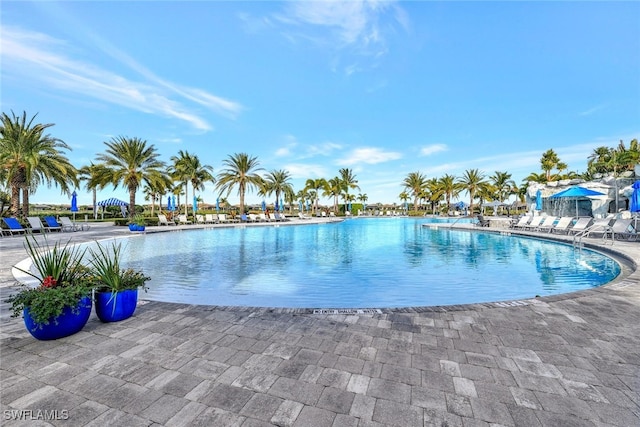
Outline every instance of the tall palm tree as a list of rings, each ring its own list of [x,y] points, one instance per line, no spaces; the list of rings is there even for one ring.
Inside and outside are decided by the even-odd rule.
[[[552,148],[542,154],[540,161],[541,165],[541,169],[545,172],[545,175],[547,182],[552,180],[551,171],[555,168],[560,172],[567,169],[567,163],[561,162],[558,156]]]
[[[288,198],[292,198],[289,196],[294,192],[292,184],[290,183],[291,177],[290,173],[284,170],[272,170],[263,177],[263,192],[268,196],[275,193],[277,204],[281,199],[281,195],[287,195]]]
[[[340,179],[343,185],[343,189],[346,194],[348,199],[349,189],[359,189],[361,188],[357,185],[358,181],[350,168],[343,168],[339,170]]]
[[[188,191],[188,183],[191,183],[194,196],[197,189],[203,191],[206,182],[214,183],[215,179],[213,175],[213,167],[209,165],[203,165],[197,155],[193,155],[186,151],[180,150],[177,156],[172,156],[171,160],[173,164],[170,169],[170,173],[175,180],[184,183],[185,189],[185,214],[188,214],[187,209],[187,205],[189,200]]]
[[[436,205],[440,202],[444,194],[443,186],[441,180],[437,178],[432,178],[427,180],[426,185],[425,195],[428,200],[431,207],[432,214],[434,214]]]
[[[79,170],[79,177],[80,181],[85,181],[85,187],[87,190],[92,192],[92,196],[94,219],[97,219],[98,214],[97,203],[97,191],[105,188],[109,183],[109,181],[105,179],[106,174],[101,169],[105,165],[97,165],[90,162],[90,165],[84,166]]]
[[[263,179],[257,172],[264,169],[258,167],[260,163],[256,157],[251,157],[245,153],[238,153],[229,156],[222,163],[227,167],[218,174],[218,178],[217,186],[221,194],[225,191],[227,197],[235,186],[238,186],[238,192],[240,199],[240,213],[244,212],[244,203],[246,191],[253,188],[259,189],[262,187]]]
[[[157,159],[159,155],[153,145],[148,146],[146,141],[135,137],[131,138],[122,136],[117,136],[104,143],[108,149],[95,158],[105,166],[99,170],[104,176],[99,176],[98,180],[110,182],[116,189],[121,183],[129,192],[129,216],[131,220],[135,214],[136,192],[144,182],[151,185],[166,178],[165,163]]]
[[[495,171],[495,173],[489,177],[492,183],[495,188],[496,192],[495,198],[501,202],[504,202],[509,196],[513,194],[514,189],[516,186],[515,182],[511,178],[511,174],[507,172]]]
[[[418,206],[418,200],[421,193],[424,189],[426,185],[427,181],[425,176],[419,172],[410,172],[405,178],[403,182],[404,188],[410,191],[410,193],[414,198],[414,203],[413,207],[417,212]]]
[[[315,195],[314,204],[314,208],[316,216],[318,214],[320,190],[322,190],[326,188],[328,184],[327,180],[323,178],[313,179],[306,179],[305,186],[305,190],[313,190]]]
[[[323,194],[325,196],[334,197],[334,204],[333,208],[334,212],[337,212],[338,198],[343,192],[344,185],[342,180],[338,177],[334,177],[327,181],[327,185],[324,189]]]
[[[3,182],[10,188],[11,196],[11,215],[25,217],[29,215],[29,193],[35,193],[38,186],[44,183],[48,185],[55,184],[60,186],[62,193],[69,195],[71,190],[78,185],[77,170],[70,162],[62,151],[72,149],[63,141],[44,132],[55,124],[34,124],[37,114],[27,121],[26,111],[19,118],[12,112],[11,117],[4,112],[0,118],[0,168],[2,172]],[[20,193],[22,193],[22,209],[20,209]]]
[[[438,179],[439,189],[442,193],[442,195],[445,197],[447,213],[451,210],[450,206],[452,198],[457,197],[463,189],[463,187],[461,183],[457,181],[455,176],[446,174]]]
[[[473,201],[475,198],[476,194],[480,189],[481,186],[485,183],[484,178],[484,174],[477,169],[471,169],[465,171],[463,175],[459,180],[459,182],[468,193],[470,198],[469,210],[473,215]]]

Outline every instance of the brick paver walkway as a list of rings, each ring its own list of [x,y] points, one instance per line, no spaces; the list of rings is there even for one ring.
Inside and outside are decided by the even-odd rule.
[[[640,280],[635,272],[627,278],[607,287],[563,296],[501,304],[482,304],[443,308],[410,309],[370,314],[314,314],[310,310],[243,309],[150,302],[139,306],[134,317],[118,323],[101,324],[94,315],[80,334],[50,342],[34,340],[25,330],[21,319],[9,319],[4,304],[0,324],[1,425],[113,426],[405,426],[640,426]],[[2,238],[1,295],[3,300],[10,291],[9,267],[25,255],[18,238]],[[72,233],[74,240],[88,240],[122,232],[96,226],[87,234]],[[615,243],[614,249],[640,260],[640,243]]]

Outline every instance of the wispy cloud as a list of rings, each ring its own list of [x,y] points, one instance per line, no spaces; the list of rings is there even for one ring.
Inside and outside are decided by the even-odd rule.
[[[283,12],[275,15],[270,22],[279,23],[284,29],[284,34],[292,43],[307,42],[329,49],[337,53],[343,51],[358,57],[379,58],[388,52],[387,32],[399,27],[407,29],[409,25],[407,14],[392,0],[326,0],[324,1],[292,1],[287,3]],[[341,67],[348,76],[363,68],[351,59],[348,65]],[[333,69],[338,69],[339,60],[335,58],[331,61]]]
[[[589,116],[597,112],[606,108],[606,105],[602,104],[601,104],[580,112],[577,114],[580,116]]]
[[[399,159],[403,156],[400,152],[387,151],[377,148],[369,147],[353,149],[345,158],[339,159],[336,163],[343,166],[350,166],[358,164],[377,164]]]
[[[284,169],[290,173],[292,178],[297,179],[324,178],[328,176],[329,172],[324,166],[316,164],[296,163],[285,164]]]
[[[429,156],[436,153],[446,151],[448,150],[448,147],[444,144],[431,144],[420,149],[420,155],[423,156]]]
[[[201,89],[186,87],[160,78],[128,56],[104,41],[96,39],[96,46],[113,58],[124,64],[137,73],[141,79],[135,80],[113,72],[82,59],[76,59],[69,56],[68,52],[72,50],[66,42],[38,32],[3,26],[2,31],[2,74],[27,77],[31,85],[38,85],[44,88],[55,89],[122,106],[147,113],[173,118],[188,123],[197,130],[206,131],[213,129],[210,123],[192,107],[187,104],[192,103],[229,117],[234,117],[242,111],[242,106],[238,103],[211,94]]]

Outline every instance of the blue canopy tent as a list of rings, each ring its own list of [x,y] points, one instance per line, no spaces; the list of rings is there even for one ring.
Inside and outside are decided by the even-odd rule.
[[[564,190],[549,197],[551,199],[559,199],[563,198],[575,200],[576,213],[575,217],[579,217],[578,200],[596,196],[604,196],[605,194],[586,188],[578,186],[574,186]]]
[[[102,207],[102,219],[104,219],[104,211],[105,207],[112,206],[119,206],[121,209],[121,211],[123,218],[126,217],[126,209],[129,205],[129,204],[123,201],[116,198],[110,198],[103,201],[98,202],[97,205]]]

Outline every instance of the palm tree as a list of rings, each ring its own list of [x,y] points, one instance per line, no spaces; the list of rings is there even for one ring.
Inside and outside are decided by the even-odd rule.
[[[193,195],[197,190],[203,191],[206,182],[214,183],[215,179],[212,174],[214,168],[209,165],[202,165],[197,155],[193,155],[188,152],[180,150],[177,156],[172,156],[171,159],[173,165],[170,170],[172,177],[177,181],[183,182],[185,187],[185,214],[188,214],[187,210],[188,198],[188,183],[192,183]]]
[[[323,178],[313,179],[306,179],[304,190],[313,190],[315,195],[314,204],[314,209],[317,216],[319,207],[318,205],[319,201],[320,190],[325,189],[328,184],[327,180]]]
[[[343,181],[338,177],[334,177],[327,181],[327,185],[324,189],[323,196],[329,196],[334,198],[334,205],[333,209],[335,213],[337,210],[338,198],[342,193],[344,186]]]
[[[226,198],[234,187],[238,185],[238,192],[240,199],[240,213],[244,212],[244,203],[246,191],[252,188],[260,189],[263,184],[263,178],[256,173],[264,169],[258,167],[259,163],[256,157],[251,157],[245,153],[237,153],[232,156],[230,155],[222,162],[227,168],[222,170],[218,176],[218,181],[217,186],[221,194],[226,191]]]
[[[522,180],[526,183],[527,182],[533,182],[543,184],[547,182],[546,174],[544,173],[540,173],[532,172],[526,177]]]
[[[541,165],[541,169],[545,172],[545,175],[547,182],[552,180],[551,177],[551,171],[555,168],[560,172],[567,169],[566,163],[561,162],[558,156],[552,148],[543,153],[540,161]]]
[[[29,215],[29,194],[35,192],[40,184],[45,183],[49,186],[53,183],[60,186],[62,193],[70,194],[70,190],[78,185],[77,170],[69,161],[62,150],[72,150],[64,141],[43,133],[54,124],[35,124],[36,114],[27,122],[26,112],[19,118],[12,112],[11,117],[3,112],[0,121],[0,165],[3,181],[10,189],[11,195],[11,215],[25,217]],[[22,210],[20,210],[20,193],[22,193]]]
[[[157,159],[159,155],[153,145],[147,146],[147,142],[136,137],[130,138],[119,135],[104,143],[107,147],[105,153],[100,154],[95,158],[105,166],[98,171],[103,174],[97,178],[102,182],[109,182],[116,188],[121,184],[129,190],[129,216],[131,220],[135,214],[135,208],[136,192],[144,182],[151,186],[155,183],[166,180],[165,163]]]
[[[368,201],[368,197],[366,193],[364,194],[360,193],[362,194],[358,194],[357,199],[357,200],[361,202],[364,210],[365,210],[366,202]]]
[[[105,166],[92,164],[82,167],[79,171],[79,179],[86,182],[85,186],[87,190],[92,192],[92,196],[94,219],[97,219],[98,214],[97,203],[97,191],[103,189],[110,183],[103,178],[107,175],[101,169]]]
[[[343,168],[339,170],[340,179],[342,182],[344,191],[347,196],[345,200],[348,199],[349,189],[361,189],[357,184],[358,182],[352,170],[347,168]],[[346,205],[345,208],[346,210]]]
[[[477,192],[481,189],[480,188],[484,183],[484,174],[477,169],[471,169],[465,171],[459,182],[468,193],[470,198],[470,203],[469,210],[473,215],[473,201]]]
[[[512,175],[510,173],[506,172],[495,171],[494,175],[490,176],[489,179],[491,180],[496,192],[495,196],[499,201],[503,203],[510,195],[514,194],[514,190],[516,186],[515,182],[511,178]]]
[[[444,191],[442,181],[436,178],[432,178],[427,180],[426,187],[426,198],[429,202],[431,207],[432,214],[436,213],[435,212],[435,207],[440,201],[444,195]]]
[[[424,189],[426,185],[426,177],[418,171],[419,172],[412,172],[407,175],[404,180],[403,183],[404,188],[410,191],[411,194],[414,198],[414,203],[413,207],[417,212],[418,206],[418,200],[421,193]]]
[[[611,156],[613,150],[611,148],[604,146],[596,147],[590,156],[589,154],[587,166],[590,173],[604,173],[609,172],[608,167],[608,163],[610,162]]]
[[[442,193],[445,198],[446,203],[447,207],[447,212],[451,211],[450,205],[451,199],[457,197],[463,188],[462,184],[456,181],[456,177],[452,175],[446,174],[444,176],[440,177],[438,181],[439,185],[439,189]]]
[[[268,196],[275,193],[277,203],[281,198],[281,194],[287,195],[288,198],[292,198],[290,196],[293,192],[293,187],[290,182],[291,178],[290,173],[284,170],[273,170],[266,174],[266,175],[263,179],[263,193]]]

